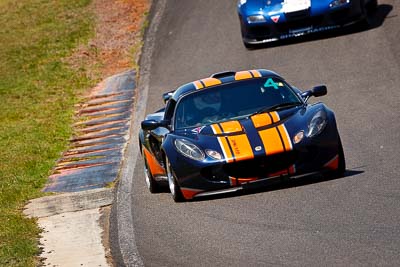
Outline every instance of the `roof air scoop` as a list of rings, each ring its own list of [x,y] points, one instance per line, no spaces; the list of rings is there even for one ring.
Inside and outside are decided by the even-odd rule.
[[[236,72],[232,71],[224,71],[226,72],[221,72],[215,73],[211,75],[211,78],[218,78],[216,79],[220,78],[232,76],[234,76]]]

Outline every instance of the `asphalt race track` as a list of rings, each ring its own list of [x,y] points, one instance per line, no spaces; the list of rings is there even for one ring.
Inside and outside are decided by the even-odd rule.
[[[130,200],[137,249],[145,266],[309,266],[334,265],[349,266],[397,266],[400,261],[400,28],[400,2],[393,0],[379,1],[378,12],[371,18],[372,28],[365,30],[355,28],[331,34],[327,34],[247,51],[242,44],[235,0],[188,0],[182,1],[168,0],[153,43],[144,45],[153,47],[151,58],[147,60],[149,73],[149,80],[139,84],[139,88],[149,87],[146,114],[159,109],[163,104],[161,94],[183,84],[221,71],[266,68],[278,72],[292,84],[304,90],[319,84],[328,85],[328,95],[320,99],[335,111],[347,161],[346,177],[329,181],[318,178],[306,178],[253,191],[206,198],[184,203],[174,203],[169,193],[150,194],[145,185],[143,162],[139,156],[134,169]],[[163,0],[153,1],[155,11]]]

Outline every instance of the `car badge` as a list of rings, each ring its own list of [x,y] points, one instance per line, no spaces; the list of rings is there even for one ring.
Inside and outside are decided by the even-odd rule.
[[[280,17],[280,15],[273,15],[275,16],[271,16],[271,20],[275,23],[277,23],[279,21]]]
[[[193,129],[192,132],[199,134],[200,134],[200,133],[204,127],[203,125],[202,127],[198,127]]]
[[[255,149],[255,151],[261,151],[262,149],[262,147],[260,146],[256,146]]]

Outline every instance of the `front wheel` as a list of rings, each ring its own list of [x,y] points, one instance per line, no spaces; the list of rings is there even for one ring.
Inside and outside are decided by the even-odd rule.
[[[369,14],[372,14],[377,10],[378,6],[378,1],[376,0],[373,0],[369,1],[366,5],[366,9]]]
[[[175,176],[174,177],[171,167],[170,162],[167,157],[166,160],[166,166],[168,183],[169,187],[172,197],[175,202],[180,202],[184,201],[184,198],[181,191],[180,187],[177,182]]]
[[[372,28],[374,25],[374,21],[372,17],[372,16],[376,11],[378,7],[378,3],[377,0],[372,0],[366,3],[365,2],[364,0],[362,3],[362,9],[365,17],[358,23],[360,29],[364,30]]]
[[[338,150],[339,152],[339,160],[337,172],[337,175],[340,177],[344,176],[344,174],[346,170],[345,156],[344,153],[343,148],[340,137],[339,138]]]
[[[339,136],[338,147],[338,167],[336,170],[329,172],[328,177],[328,178],[333,177],[331,178],[336,178],[343,177],[345,173],[346,169],[346,166],[344,153],[343,148],[340,137]]]
[[[245,41],[243,41],[243,45],[244,45],[246,49],[251,50],[253,50],[257,47],[255,46],[257,45],[248,43]]]

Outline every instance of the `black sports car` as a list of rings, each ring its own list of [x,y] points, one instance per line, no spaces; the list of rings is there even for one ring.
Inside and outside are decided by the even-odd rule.
[[[237,9],[239,17],[243,42],[246,47],[250,47],[255,44],[266,43],[305,35],[334,29],[361,21],[366,21],[367,17],[367,13],[370,13],[377,8],[377,0],[239,0]]]
[[[271,71],[260,69],[246,71],[217,73],[210,77],[189,83],[163,95],[166,106],[157,112],[149,115],[142,122],[139,137],[140,146],[144,161],[147,188],[152,192],[158,191],[161,183],[168,183],[174,201],[188,200],[196,197],[239,190],[244,188],[258,186],[269,179],[299,177],[319,173],[327,173],[341,176],[345,170],[345,159],[335,119],[334,113],[322,103],[308,104],[309,96],[319,97],[327,93],[327,86],[318,86],[304,92],[290,85],[279,75]]]

